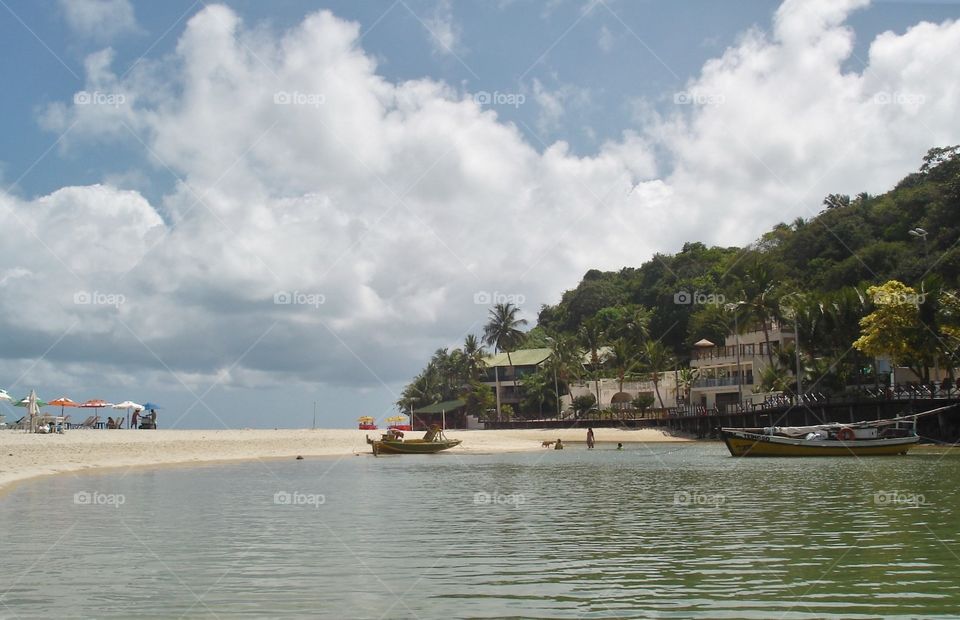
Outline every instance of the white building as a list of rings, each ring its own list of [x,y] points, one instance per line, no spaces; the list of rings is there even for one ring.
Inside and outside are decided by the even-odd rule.
[[[695,346],[691,356],[690,366],[698,371],[699,375],[691,387],[690,405],[721,409],[742,401],[747,403],[761,402],[764,395],[754,393],[763,371],[770,363],[763,330],[758,330],[739,335],[731,334],[726,337],[724,345],[720,346],[703,340]],[[789,343],[796,342],[795,334],[776,323],[768,324],[769,347],[774,360],[778,352]]]

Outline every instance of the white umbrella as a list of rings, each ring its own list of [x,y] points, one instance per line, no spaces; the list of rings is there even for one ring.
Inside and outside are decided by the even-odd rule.
[[[129,427],[130,409],[138,409],[142,410],[143,406],[134,402],[128,400],[111,406],[115,409],[123,409],[127,410],[128,429]]]
[[[27,410],[30,417],[30,426],[31,432],[36,432],[36,418],[39,414],[39,408],[35,391],[32,389],[28,397]]]
[[[8,401],[12,401],[12,399],[6,390],[0,389],[0,400]]]

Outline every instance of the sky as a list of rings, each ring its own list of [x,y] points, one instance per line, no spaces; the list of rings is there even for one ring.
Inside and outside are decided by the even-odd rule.
[[[827,193],[881,193],[918,167],[927,148],[959,143],[960,6],[957,2],[767,1],[516,0],[258,1],[0,0],[0,227],[0,386],[17,398],[36,388],[40,397],[161,402],[160,426],[185,428],[306,427],[350,427],[359,415],[390,416],[400,391],[437,348],[458,346],[469,333],[480,334],[491,302],[512,300],[532,323],[541,304],[553,304],[589,270],[639,266],[657,252],[677,252],[687,240],[722,245],[748,244],[778,222],[816,215]]]

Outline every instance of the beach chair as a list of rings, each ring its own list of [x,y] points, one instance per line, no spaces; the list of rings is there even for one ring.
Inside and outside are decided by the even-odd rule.
[[[26,428],[29,424],[29,420],[27,416],[23,416],[18,420],[9,424],[6,428],[18,430],[22,430]]]
[[[94,428],[97,421],[99,417],[95,415],[91,415],[83,422],[79,424],[74,424],[69,427],[73,429],[88,428]]]

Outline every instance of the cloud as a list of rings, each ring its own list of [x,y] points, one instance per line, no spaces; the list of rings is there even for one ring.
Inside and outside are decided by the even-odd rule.
[[[424,23],[430,34],[430,41],[435,53],[442,55],[458,54],[463,52],[461,41],[462,29],[453,16],[453,12],[450,0],[439,0],[432,14],[424,19]]]
[[[171,56],[141,65],[122,79],[112,73],[109,53],[90,56],[85,92],[123,93],[124,106],[63,101],[44,116],[51,129],[70,125],[71,150],[97,139],[137,147],[142,140],[159,169],[177,176],[176,186],[157,205],[109,185],[67,188],[32,200],[0,193],[0,226],[23,231],[4,244],[1,349],[7,357],[40,357],[56,341],[46,358],[65,367],[91,359],[134,375],[157,376],[173,369],[183,381],[221,380],[237,387],[292,384],[373,386],[405,380],[437,346],[455,346],[467,332],[479,333],[491,294],[523,295],[528,316],[542,303],[553,302],[589,268],[619,269],[696,238],[730,245],[750,241],[776,221],[804,214],[830,191],[881,191],[914,167],[931,145],[957,142],[956,111],[960,28],[955,22],[918,25],[901,34],[885,33],[871,43],[867,67],[859,73],[844,70],[854,36],[843,20],[856,5],[785,3],[777,13],[772,34],[752,31],[704,68],[660,114],[643,105],[642,121],[589,156],[576,156],[563,141],[535,149],[512,124],[445,83],[427,78],[393,83],[378,73],[375,60],[358,45],[359,26],[321,10],[275,38],[247,26],[231,8],[211,4],[190,19]],[[572,91],[548,90],[538,80],[532,84],[547,123],[560,123]],[[38,308],[19,301],[40,287],[57,293]]]
[[[133,7],[128,0],[59,0],[59,4],[68,25],[74,32],[82,37],[99,42],[106,42],[114,39],[121,35],[140,32],[140,28],[137,23]]]
[[[578,88],[570,84],[562,84],[555,89],[551,90],[544,86],[540,79],[534,78],[532,86],[534,101],[539,105],[539,112],[537,120],[537,128],[543,139],[552,134],[560,128],[564,117],[570,107],[579,108],[590,103],[590,92],[585,89]]]
[[[606,53],[610,53],[613,49],[615,44],[615,37],[606,25],[602,25],[600,29],[600,33],[598,37],[598,45],[601,50]]]

